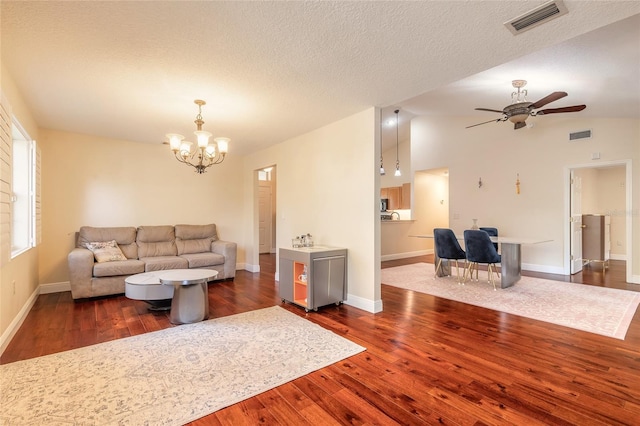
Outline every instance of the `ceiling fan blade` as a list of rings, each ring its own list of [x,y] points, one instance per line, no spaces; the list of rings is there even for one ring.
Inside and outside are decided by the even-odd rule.
[[[484,111],[500,113],[504,113],[503,112],[502,110],[498,110],[485,108],[475,108],[475,110]]]
[[[533,103],[530,107],[534,109],[539,108],[547,104],[558,100],[562,98],[567,96],[567,92],[554,92],[549,95]]]
[[[516,130],[522,128],[526,126],[526,124],[523,120],[522,122],[518,122],[514,123],[514,130]]]
[[[498,119],[491,120],[484,122],[480,123],[465,127],[465,128],[469,128],[492,122],[494,122],[505,121],[502,118]]]
[[[573,106],[559,108],[541,110],[536,112],[536,115],[542,115],[558,113],[572,112],[576,112],[584,110],[586,107],[586,105],[577,105]]]

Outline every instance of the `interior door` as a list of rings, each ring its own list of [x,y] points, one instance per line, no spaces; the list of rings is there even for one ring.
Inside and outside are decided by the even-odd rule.
[[[259,254],[270,253],[272,242],[272,187],[270,181],[260,181],[259,184]]]
[[[575,175],[575,171],[571,169],[570,174],[570,227],[571,237],[570,241],[571,267],[571,275],[581,271],[583,266],[582,251],[582,207],[581,205],[582,197],[581,193],[582,189],[581,177]]]

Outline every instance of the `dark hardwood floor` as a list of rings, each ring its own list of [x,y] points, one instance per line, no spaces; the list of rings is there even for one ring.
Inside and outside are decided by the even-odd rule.
[[[275,255],[264,255],[261,259],[261,273],[238,272],[234,281],[209,285],[211,318],[220,317],[275,305],[279,305],[367,348],[365,352],[305,376],[198,420],[193,425],[324,424],[545,425],[640,425],[640,313],[636,312],[625,340],[614,339],[388,286],[382,285],[383,312],[374,315],[346,305],[330,306],[308,314],[298,307],[281,303],[275,278]],[[74,302],[68,292],[39,296],[21,328],[0,358],[2,364],[171,327],[166,313],[149,312],[144,303],[120,296]],[[605,275],[597,265],[571,277],[531,274],[546,278],[634,290],[639,287],[624,283],[624,262],[613,261]],[[423,261],[432,262],[432,256],[383,262],[383,267]]]

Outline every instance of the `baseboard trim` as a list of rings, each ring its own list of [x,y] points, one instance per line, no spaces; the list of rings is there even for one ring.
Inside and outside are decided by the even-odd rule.
[[[260,265],[258,264],[259,265],[244,264],[244,266],[245,267],[241,268],[249,272],[254,273],[260,272]]]
[[[626,261],[627,259],[627,255],[625,254],[611,254],[610,257],[611,260],[619,260]]]
[[[381,261],[395,260],[420,256],[432,254],[434,253],[434,249],[427,249],[429,250],[424,250],[409,252],[389,254],[381,256]]]
[[[50,283],[45,284],[41,284],[39,287],[40,291],[39,294],[45,294],[56,293],[60,292],[71,291],[70,286],[70,282],[66,282]]]
[[[527,271],[547,273],[554,274],[565,275],[563,267],[556,267],[547,265],[531,264],[523,263],[520,268]]]
[[[367,299],[357,296],[351,294],[347,294],[347,300],[343,303],[371,313],[377,313],[382,312],[383,308],[382,300],[373,300]]]
[[[22,308],[7,328],[0,338],[0,355],[2,354],[23,323],[31,309],[35,303],[40,292],[40,287],[37,287],[26,302]]]

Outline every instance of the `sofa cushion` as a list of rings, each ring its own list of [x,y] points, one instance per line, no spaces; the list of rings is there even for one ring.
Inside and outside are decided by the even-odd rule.
[[[145,272],[149,272],[153,271],[175,269],[188,269],[188,261],[183,258],[175,256],[156,256],[152,257],[148,257],[139,259],[145,263]]]
[[[107,242],[94,242],[86,243],[86,248],[90,250],[94,255],[96,262],[100,263],[116,261],[123,261],[127,259],[119,247],[115,240],[112,240]]]
[[[198,239],[208,238],[212,238],[214,241],[218,239],[217,232],[215,224],[199,225],[190,225],[180,224],[175,226],[175,237],[183,240]]]
[[[86,248],[87,243],[108,241],[115,240],[124,255],[129,259],[138,259],[138,254],[136,240],[136,227],[98,227],[82,226],[78,233],[77,247],[82,248]]]
[[[145,266],[144,262],[134,259],[128,259],[130,260],[108,262],[104,263],[95,263],[93,269],[93,277],[105,277],[127,275],[132,275],[144,272]]]
[[[212,266],[223,265],[225,262],[225,257],[219,254],[209,252],[207,253],[201,253],[185,254],[180,256],[188,261],[189,268],[202,268]]]
[[[211,252],[211,247],[212,239],[208,238],[198,239],[184,240],[176,239],[177,254],[180,255],[187,254],[200,253],[204,253]]]
[[[177,253],[179,255],[197,253],[202,253],[211,252],[211,243],[217,240],[216,224],[202,225],[186,225],[176,225],[175,230]]]
[[[177,256],[177,250],[175,240],[174,226],[139,226],[137,233],[138,255],[140,259],[144,258],[160,256]],[[169,268],[160,268],[164,270]]]

